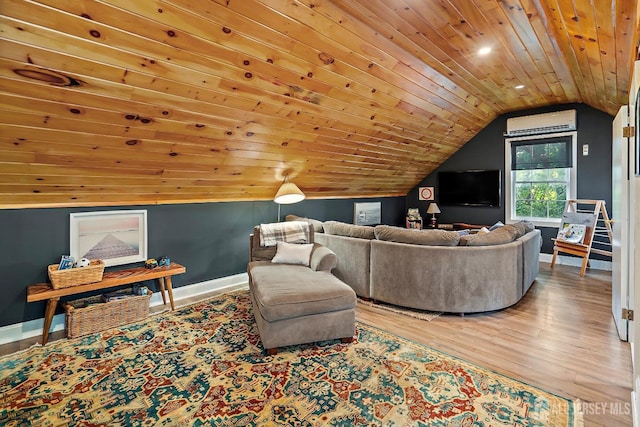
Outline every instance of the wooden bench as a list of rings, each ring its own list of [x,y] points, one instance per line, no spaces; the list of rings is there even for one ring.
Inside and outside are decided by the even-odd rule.
[[[93,283],[58,289],[54,289],[50,283],[41,283],[29,285],[27,289],[27,302],[33,302],[47,300],[44,321],[42,339],[42,344],[45,345],[48,340],[49,332],[56,307],[60,297],[72,295],[144,281],[157,279],[159,283],[162,299],[166,306],[165,287],[168,292],[171,309],[175,309],[174,304],[172,288],[171,276],[184,273],[186,272],[186,267],[176,263],[172,263],[168,266],[157,267],[152,269],[141,267],[121,270],[105,272],[101,281]]]

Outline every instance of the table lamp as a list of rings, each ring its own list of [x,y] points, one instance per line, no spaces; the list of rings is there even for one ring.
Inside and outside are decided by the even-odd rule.
[[[437,204],[435,202],[430,204],[427,210],[427,214],[432,214],[431,221],[431,226],[432,228],[436,228],[437,222],[435,215],[436,214],[441,212]]]

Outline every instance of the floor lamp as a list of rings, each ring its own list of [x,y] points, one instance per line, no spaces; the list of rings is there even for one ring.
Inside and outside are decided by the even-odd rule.
[[[280,222],[280,212],[281,204],[291,204],[299,202],[305,199],[305,194],[293,183],[289,181],[289,177],[287,175],[282,185],[281,185],[274,198],[274,202],[278,204],[278,222]]]

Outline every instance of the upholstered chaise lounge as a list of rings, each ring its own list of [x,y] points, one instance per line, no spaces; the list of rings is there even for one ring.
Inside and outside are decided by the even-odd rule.
[[[303,228],[309,231],[303,242],[291,243],[286,241],[286,233],[282,233],[274,247],[273,240],[266,242],[262,235],[262,227],[286,227],[286,223],[256,226],[250,238],[250,261],[248,265],[249,284],[254,314],[262,343],[268,354],[276,354],[279,347],[341,338],[344,343],[352,341],[355,331],[355,316],[356,294],[350,287],[332,275],[331,270],[337,265],[337,258],[331,250],[314,242],[313,226],[304,223]]]

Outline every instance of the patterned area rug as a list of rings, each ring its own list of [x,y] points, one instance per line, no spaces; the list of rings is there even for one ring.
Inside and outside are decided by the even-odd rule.
[[[357,303],[359,304],[376,309],[382,310],[404,315],[418,319],[428,321],[430,321],[436,318],[442,314],[441,312],[436,312],[406,308],[388,304],[383,303],[364,300],[359,298]]]
[[[165,312],[138,323],[73,340],[61,340],[0,359],[0,425],[13,426],[245,426],[515,426],[582,426],[576,403],[362,323],[357,324],[357,340],[350,344],[331,341],[310,345],[288,347],[275,356],[266,356],[260,343],[247,290],[223,296],[173,312]]]

